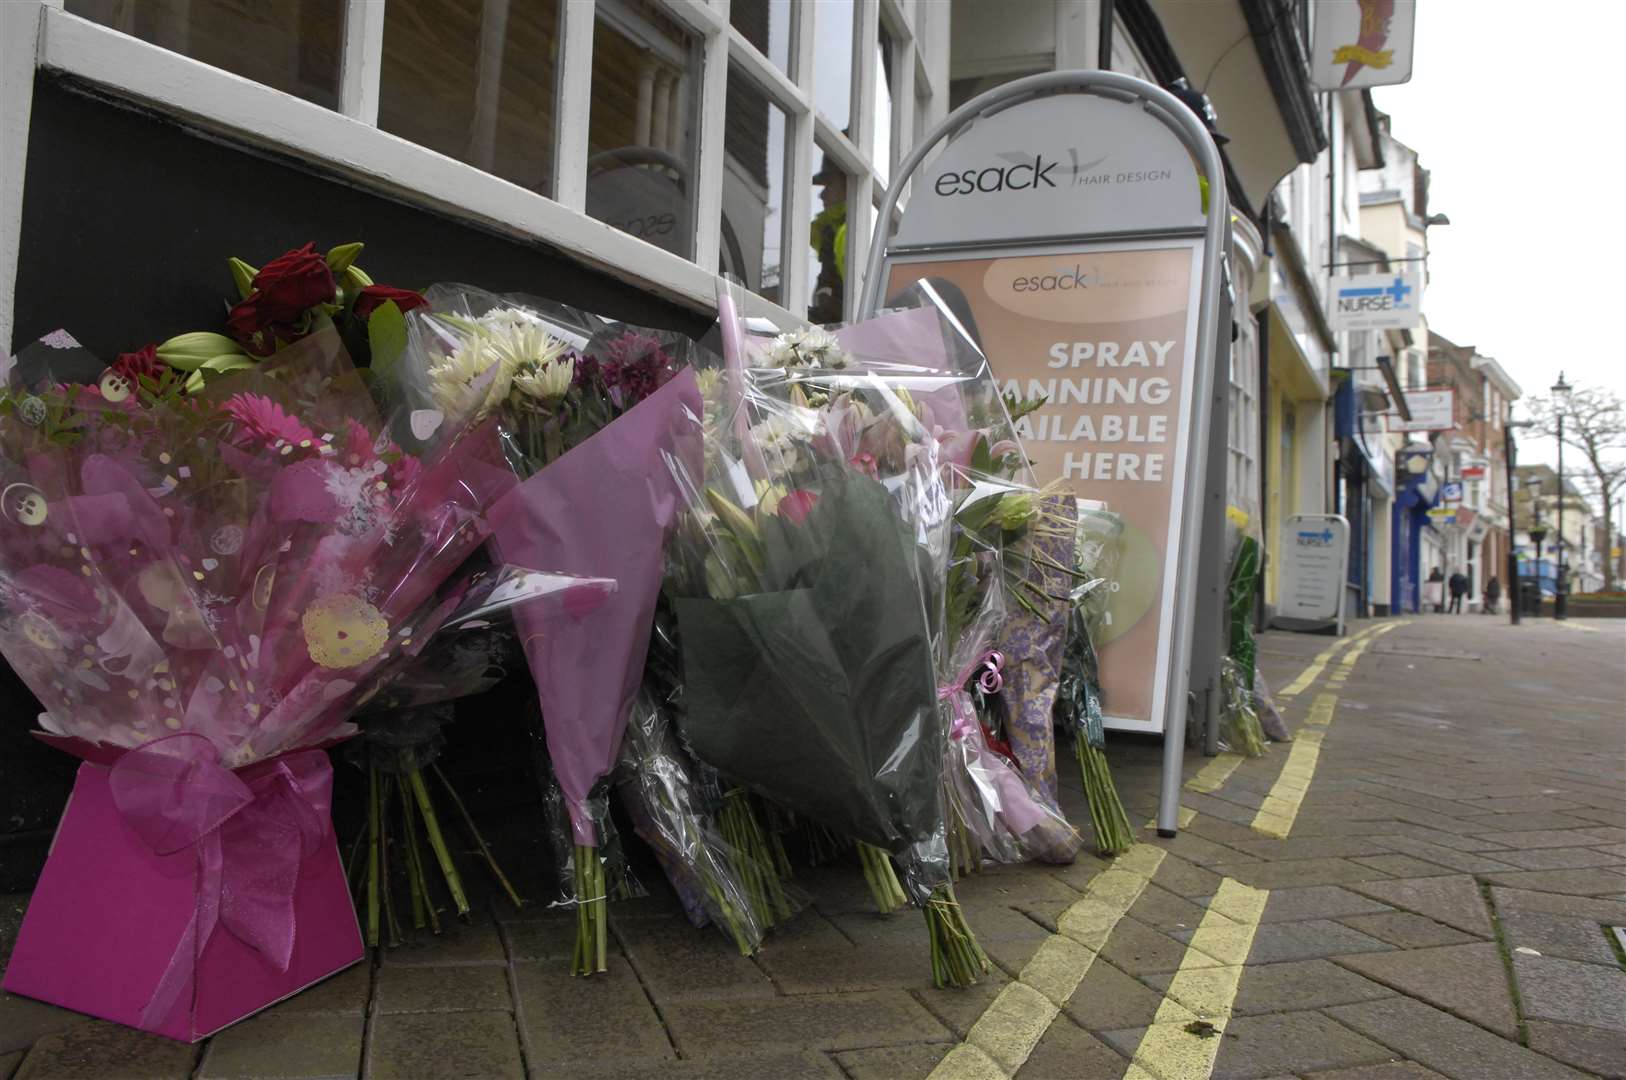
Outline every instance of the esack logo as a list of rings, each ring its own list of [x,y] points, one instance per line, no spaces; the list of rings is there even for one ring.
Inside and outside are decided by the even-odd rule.
[[[1046,162],[1041,154],[1011,165],[992,165],[982,168],[939,174],[934,184],[938,196],[947,197],[975,193],[990,193],[1036,189],[1042,186],[1052,188],[1058,187],[1051,175],[1058,163],[1053,160]]]
[[[1012,286],[1014,292],[1053,291],[1065,291],[1088,288],[1088,279],[1081,266],[1077,265],[1070,268],[1058,268],[1042,274],[1019,276],[1013,279]]]

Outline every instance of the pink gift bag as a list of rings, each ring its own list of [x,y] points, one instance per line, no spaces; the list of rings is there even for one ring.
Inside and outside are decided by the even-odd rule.
[[[42,875],[30,903],[3,982],[5,990],[187,1042],[205,1037],[361,960],[365,951],[330,822],[331,766],[322,750],[295,751],[234,771],[223,768],[207,738],[179,734],[122,754],[91,754],[81,767]]]

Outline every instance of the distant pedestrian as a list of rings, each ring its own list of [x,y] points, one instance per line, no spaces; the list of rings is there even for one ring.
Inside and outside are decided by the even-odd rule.
[[[1484,594],[1485,601],[1484,612],[1493,614],[1498,613],[1502,589],[1498,578],[1493,575],[1486,583]]]
[[[1440,567],[1434,567],[1424,584],[1424,602],[1436,613],[1444,612],[1444,594],[1445,580]]]
[[[1449,613],[1462,613],[1463,598],[1469,590],[1469,581],[1466,575],[1459,571],[1455,571],[1451,575],[1448,582],[1450,597]]]

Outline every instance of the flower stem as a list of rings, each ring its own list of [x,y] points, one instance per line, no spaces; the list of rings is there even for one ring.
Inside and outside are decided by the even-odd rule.
[[[1112,779],[1109,765],[1103,752],[1092,745],[1082,733],[1075,735],[1075,747],[1080,764],[1082,779],[1096,836],[1098,851],[1104,855],[1117,855],[1134,845],[1134,832]]]
[[[521,898],[500,867],[461,799],[437,764],[432,764],[431,767],[459,813],[466,829],[482,857],[516,908],[523,908],[526,902]]]
[[[573,849],[577,911],[577,933],[572,970],[572,975],[590,975],[607,971],[607,933],[605,879],[597,848],[577,845]]]
[[[423,819],[428,840],[439,864],[456,908],[459,915],[466,916],[471,909],[464,891],[461,879],[442,835],[429,793],[419,770],[414,768],[403,774],[412,789]]]
[[[432,909],[432,903],[428,898],[423,875],[412,804],[406,785],[398,785],[403,826],[406,867],[413,912],[413,926],[416,931],[425,928],[428,914]]]
[[[369,854],[366,889],[367,913],[367,945],[377,948],[379,940],[379,897],[381,852],[380,847],[380,820],[379,781],[376,766],[369,765],[368,830]]]
[[[952,885],[945,884],[934,890],[924,909],[932,955],[934,984],[941,988],[964,988],[975,984],[980,976],[989,970],[988,959],[964,918],[963,911],[954,895]]]

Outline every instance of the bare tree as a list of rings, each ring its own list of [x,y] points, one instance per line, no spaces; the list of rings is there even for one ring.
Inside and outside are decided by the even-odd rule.
[[[1626,403],[1616,394],[1600,387],[1584,386],[1573,389],[1564,402],[1550,396],[1532,398],[1525,404],[1538,430],[1556,439],[1559,433],[1559,414],[1563,416],[1563,440],[1566,445],[1582,453],[1590,474],[1585,476],[1588,492],[1600,500],[1609,538],[1604,561],[1605,591],[1614,589],[1615,564],[1612,557],[1614,509],[1626,486],[1626,457],[1620,456],[1626,449]]]

